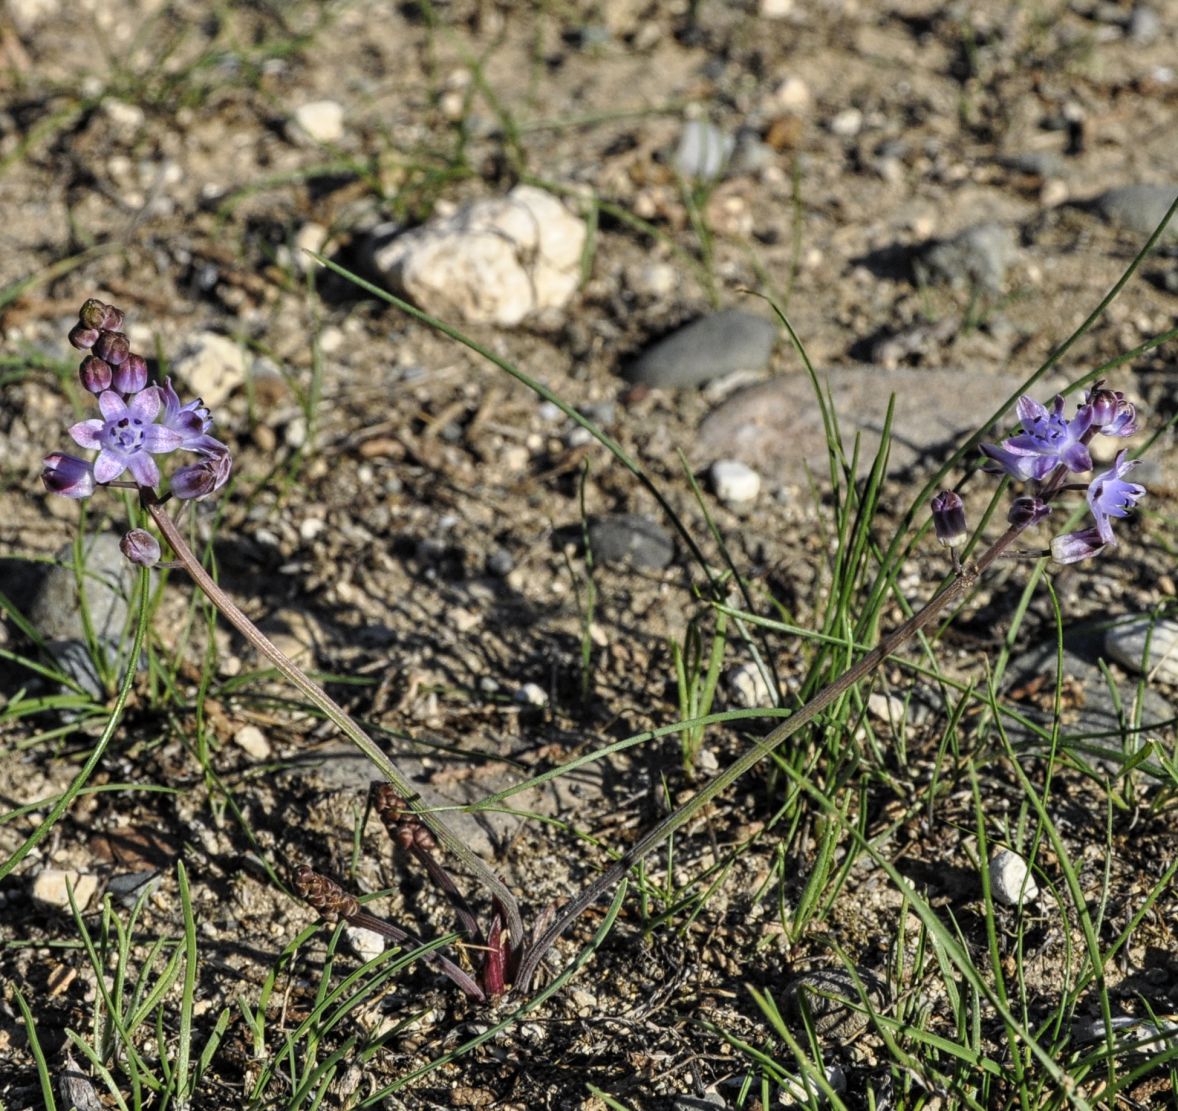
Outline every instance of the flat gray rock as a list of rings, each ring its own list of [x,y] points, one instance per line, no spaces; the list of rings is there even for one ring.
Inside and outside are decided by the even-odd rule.
[[[829,384],[848,456],[856,433],[862,436],[860,474],[866,474],[878,446],[890,395],[896,394],[889,472],[904,471],[926,458],[939,458],[957,447],[1007,397],[1014,394],[1024,379],[1015,375],[944,369],[900,368],[888,369],[869,365],[834,369],[818,373],[824,388]],[[819,406],[808,378],[790,375],[742,389],[725,400],[702,421],[692,452],[693,465],[704,467],[718,459],[733,458],[746,463],[768,479],[803,484],[807,466],[821,479],[827,472],[827,447]]]
[[[1104,636],[1104,648],[1108,657],[1115,660],[1133,674],[1145,672],[1170,685],[1178,685],[1178,621],[1152,618],[1148,615],[1137,615],[1118,621],[1109,627]]]
[[[63,547],[57,554],[58,563],[47,571],[36,588],[26,615],[44,640],[46,648],[60,669],[96,698],[104,695],[103,684],[94,662],[88,638],[86,620],[99,647],[112,658],[123,640],[128,620],[128,603],[136,571],[119,550],[119,537],[109,532],[86,537],[83,548],[84,570],[80,581],[74,565],[73,544]]]
[[[699,386],[715,378],[737,371],[757,371],[767,366],[777,335],[777,328],[771,320],[741,310],[730,309],[697,319],[673,332],[647,349],[626,367],[624,377],[636,384],[662,388],[679,388]]]
[[[1064,632],[1063,687],[1060,734],[1061,746],[1074,751],[1099,766],[1115,771],[1121,766],[1120,756],[1135,753],[1149,738],[1163,738],[1172,732],[1176,710],[1160,693],[1148,687],[1144,690],[1139,732],[1132,727],[1136,695],[1136,681],[1122,682],[1117,686],[1119,705],[1100,666],[1101,658],[1109,662],[1112,658],[1102,646],[1102,629],[1082,624]],[[1054,640],[1035,647],[1012,660],[1007,667],[1006,690],[1018,694],[1011,704],[1030,721],[1044,729],[1051,729],[1056,675],[1056,648]],[[1045,742],[1040,736],[1009,718],[1005,728],[1014,743],[1040,748]]]
[[[1142,236],[1150,236],[1163,218],[1178,194],[1178,186],[1139,184],[1111,189],[1091,201],[1091,208],[1108,222],[1126,230]],[[1178,239],[1178,216],[1170,221],[1162,236],[1162,241]]]
[[[595,559],[605,563],[626,564],[643,569],[660,570],[671,564],[675,550],[674,541],[668,532],[652,519],[640,514],[618,514],[592,519],[587,528],[589,545]]]

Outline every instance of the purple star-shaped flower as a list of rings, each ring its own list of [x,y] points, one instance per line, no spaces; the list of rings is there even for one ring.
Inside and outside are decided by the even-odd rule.
[[[221,454],[229,450],[222,442],[208,434],[213,423],[208,410],[199,398],[182,406],[169,376],[159,388],[163,399],[163,411],[160,422],[163,427],[181,434],[180,447],[205,454]]]
[[[1144,487],[1135,483],[1124,481],[1124,476],[1138,464],[1139,460],[1127,460],[1127,451],[1123,450],[1117,455],[1112,468],[1094,477],[1087,490],[1087,499],[1092,513],[1096,521],[1096,528],[1103,543],[1112,545],[1115,541],[1110,518],[1125,518],[1147,491]]]
[[[1003,441],[1002,445],[982,444],[981,451],[1008,474],[1020,480],[1042,480],[1059,465],[1065,465],[1069,471],[1080,472],[1091,469],[1092,463],[1084,438],[1092,424],[1093,412],[1090,405],[1081,405],[1071,421],[1063,418],[1064,399],[1058,395],[1051,410],[1024,394],[1019,400],[1016,409],[1024,432]]]
[[[94,480],[100,484],[112,482],[129,469],[138,486],[153,487],[160,483],[160,472],[152,455],[170,453],[183,443],[183,435],[176,430],[154,423],[162,404],[161,392],[155,387],[149,387],[134,394],[126,402],[112,389],[98,395],[98,403],[104,419],[92,419],[79,422],[70,428],[70,435],[79,446],[100,451],[93,465]]]

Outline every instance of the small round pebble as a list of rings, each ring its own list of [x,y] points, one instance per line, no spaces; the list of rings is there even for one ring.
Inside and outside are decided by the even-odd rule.
[[[712,465],[710,473],[713,488],[718,498],[723,502],[731,506],[742,506],[750,504],[757,499],[761,488],[761,476],[746,464],[736,460],[720,460]]]
[[[1007,906],[1016,906],[1033,903],[1039,895],[1039,889],[1024,860],[1017,854],[1004,848],[993,855],[989,865],[990,884],[993,898]]]
[[[289,135],[292,139],[306,138],[316,142],[328,143],[336,142],[342,138],[344,131],[344,109],[342,105],[332,100],[319,100],[306,103],[298,107],[295,111],[288,129]]]
[[[541,686],[533,682],[529,682],[518,688],[514,695],[515,701],[529,706],[542,707],[547,705],[548,699],[547,694]]]

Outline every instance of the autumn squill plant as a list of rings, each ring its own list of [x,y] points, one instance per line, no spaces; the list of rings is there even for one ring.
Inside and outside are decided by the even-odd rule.
[[[434,838],[477,877],[494,902],[495,916],[485,939],[469,914],[459,916],[460,927],[482,945],[484,967],[480,977],[487,989],[447,958],[435,955],[426,958],[474,999],[501,992],[516,969],[507,938],[518,952],[524,934],[517,903],[502,881],[437,814],[427,812],[419,795],[367,733],[329,695],[264,635],[209,575],[189,547],[167,506],[210,497],[226,485],[233,465],[228,447],[211,435],[212,419],[199,399],[182,404],[169,378],[162,384],[149,384],[146,360],[131,351],[123,329],[124,313],[94,298],[85,302],[68,339],[75,348],[89,352],[78,369],[82,384],[96,399],[101,416],[77,422],[68,430],[77,447],[98,453],[90,460],[58,451],[44,458],[42,480],[49,492],[75,499],[87,499],[103,487],[132,489],[160,536],[136,527],[124,535],[120,546],[127,559],[147,569],[161,561],[161,537],[172,551],[175,563],[186,571],[221,613],[288,680],[377,766],[389,784],[390,794],[380,797],[380,809],[396,836],[408,836],[418,858],[431,861]],[[329,879],[305,867],[294,870],[294,886],[320,912],[371,928],[399,942],[421,945],[410,932],[362,911],[357,900]],[[165,490],[157,459],[179,451],[190,453],[196,458],[173,471]],[[430,871],[436,879],[443,874],[439,865]],[[395,811],[390,795],[404,803]]]
[[[1128,478],[1137,463],[1120,450],[1111,466],[1083,482],[1078,479],[1094,469],[1090,445],[1097,435],[1121,440],[1137,431],[1135,408],[1122,394],[1095,382],[1069,418],[1065,398],[1056,396],[1050,408],[1025,395],[1016,404],[1021,431],[998,444],[982,445],[988,468],[1024,484],[1007,513],[1007,528],[975,559],[962,560],[958,550],[969,537],[963,500],[954,490],[943,490],[930,501],[935,535],[952,555],[954,574],[929,603],[763,738],[619,856],[611,866],[530,935],[525,933],[516,900],[500,879],[422,799],[362,728],[249,621],[195,558],[166,507],[216,494],[228,480],[232,464],[228,449],[211,435],[212,419],[199,400],[182,404],[170,381],[149,385],[145,360],[131,352],[121,331],[123,313],[90,299],[69,338],[76,347],[91,351],[79,368],[83,385],[96,396],[102,416],[76,423],[69,431],[77,446],[98,453],[92,460],[55,452],[44,460],[43,481],[51,492],[73,498],[89,497],[102,487],[132,488],[160,536],[135,528],[123,538],[123,551],[133,562],[148,567],[161,559],[161,537],[181,566],[226,618],[378,767],[387,781],[374,789],[374,807],[399,848],[423,868],[454,909],[458,933],[483,955],[476,976],[437,952],[425,958],[475,1000],[496,996],[510,988],[526,993],[547,951],[585,910],[611,893],[633,868],[712,800],[967,595],[982,574],[1005,556],[1047,557],[1065,565],[1094,557],[1117,543],[1112,522],[1127,516],[1146,491]],[[355,897],[307,866],[295,869],[294,885],[305,900],[322,913],[373,929],[398,943],[421,944],[411,932],[364,911]],[[1052,538],[1047,546],[1028,550],[1014,547],[1024,534],[1047,521],[1062,497],[1083,491],[1094,523]],[[435,851],[439,843],[476,877],[491,898],[493,915],[485,930]],[[165,491],[157,458],[181,451],[196,458],[175,470]]]

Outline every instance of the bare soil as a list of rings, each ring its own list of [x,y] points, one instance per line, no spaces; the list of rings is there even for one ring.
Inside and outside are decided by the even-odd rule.
[[[1175,122],[1178,1],[1156,0],[1161,30],[1148,42],[1124,33],[1132,5],[798,1],[781,20],[734,1],[288,5],[46,0],[0,11],[0,243],[4,339],[0,539],[7,562],[53,555],[77,530],[78,506],[40,491],[38,466],[82,410],[65,335],[81,301],[94,294],[125,308],[137,348],[166,360],[201,328],[234,335],[277,370],[238,385],[214,416],[237,456],[233,495],[200,517],[226,587],[261,625],[279,634],[432,790],[466,801],[678,715],[670,647],[700,613],[701,572],[680,553],[665,572],[585,563],[581,514],[655,511],[636,478],[484,360],[319,268],[305,276],[294,238],[309,223],[327,229],[326,254],[355,267],[368,227],[505,191],[522,178],[604,201],[587,279],[564,311],[514,329],[468,331],[576,406],[610,404],[609,432],[640,461],[718,564],[682,464],[716,392],[633,391],[618,373],[629,356],[680,323],[757,290],[779,301],[818,368],[875,362],[881,341],[950,319],[897,349],[901,365],[977,376],[1031,373],[1101,301],[1144,240],[1103,223],[1084,203],[1114,185],[1178,182]],[[126,785],[84,797],[0,888],[0,978],[30,999],[50,1061],[63,1060],[66,1030],[89,1030],[95,987],[72,920],[29,903],[30,877],[51,865],[101,877],[158,869],[163,879],[139,923],[145,938],[178,934],[177,859],[191,875],[201,945],[197,1045],[238,996],[256,1004],[281,952],[316,917],[282,885],[300,860],[366,891],[391,890],[380,909],[431,934],[449,927],[439,899],[394,854],[375,822],[357,839],[370,775],[364,762],[270,681],[233,682],[258,664],[247,645],[219,629],[214,682],[201,701],[200,637],[185,640],[176,702],[142,684],[93,783]],[[649,870],[652,885],[719,884],[695,915],[631,895],[597,958],[562,994],[476,1051],[414,1083],[387,1107],[603,1108],[589,1084],[635,1108],[670,1108],[741,1076],[750,1063],[718,1031],[789,1059],[748,989],[783,997],[792,975],[847,955],[868,973],[886,974],[905,907],[883,872],[861,859],[828,914],[792,946],[782,925],[813,866],[814,818],[797,831],[776,822],[786,783],[758,770],[702,815]],[[645,744],[528,796],[548,821],[497,818],[469,830],[534,914],[570,895],[693,786],[673,737]],[[907,725],[904,756],[864,777],[861,824],[904,873],[987,960],[968,764],[938,755],[943,718]],[[829,580],[829,504],[797,473],[771,473],[752,513],[713,507],[716,524],[764,611],[817,622]],[[1175,852],[1173,807],[1111,812],[1101,785],[1061,771],[1052,798],[1090,901],[1106,896],[1102,938],[1116,937]],[[381,1052],[337,1081],[322,1106],[347,1106],[462,1043],[517,1003],[477,1008],[420,965],[356,1020],[391,1034]],[[1149,510],[1113,558],[1055,580],[1067,621],[1151,608],[1174,594],[1169,432],[1154,447]],[[63,791],[93,744],[93,733],[44,716],[7,722],[0,740],[0,800],[9,811]],[[1174,326],[1174,257],[1154,258],[1058,369],[1076,376]],[[918,285],[908,264],[914,248],[986,220],[1012,227],[1020,249],[998,292]],[[1135,928],[1109,978],[1120,999],[1178,1004],[1173,891]],[[684,117],[694,113],[760,141],[764,160],[689,196],[669,167]],[[1008,628],[1028,571],[1018,564],[996,576],[938,648],[946,672],[978,676]],[[1039,1007],[1053,1006],[1075,936],[1049,904],[1025,938],[1027,988]],[[323,971],[326,928],[284,965],[267,1014],[272,1040],[306,1014]],[[1172,348],[1163,346],[1114,372],[1153,433],[1176,412]],[[259,1074],[249,1033],[237,1012],[197,1104],[238,1108]],[[0,1106],[36,1107],[40,1095],[22,1021],[10,994],[0,1001]],[[824,1047],[845,1070],[851,1107],[885,1083],[886,1055],[870,1030]],[[326,97],[345,106],[344,136],[329,147],[292,140],[285,126],[298,105]],[[1020,821],[1020,791],[1009,766],[990,760],[979,785],[998,841]],[[192,591],[172,575],[154,634],[173,649]],[[902,580],[915,606],[946,571],[941,553],[924,548]],[[1050,599],[1039,591],[1015,649],[1054,637]],[[796,381],[799,408],[813,396],[795,353],[782,341],[768,373]],[[803,675],[806,653],[785,637],[771,642],[787,683]],[[885,501],[881,543],[920,482],[910,473]],[[719,764],[743,749],[747,731],[710,732],[706,750]],[[33,812],[0,825],[5,860],[34,826]],[[923,981],[935,1031],[951,1037],[933,971]],[[121,527],[114,497],[90,506],[86,528]],[[234,739],[246,724],[263,730],[272,755],[252,757]],[[38,687],[31,673],[3,662],[3,695]],[[298,398],[322,372],[310,446]],[[1011,168],[1011,158],[1044,151],[1056,158],[1047,175]],[[567,962],[601,919],[591,913],[556,952]],[[669,288],[644,285],[652,262],[673,268]],[[1172,1106],[1166,1093],[1140,1090],[1135,1106]],[[514,697],[529,682],[545,692],[542,706]],[[19,628],[6,623],[3,646],[25,652]],[[275,1079],[264,1102],[285,1107],[289,1092]]]

